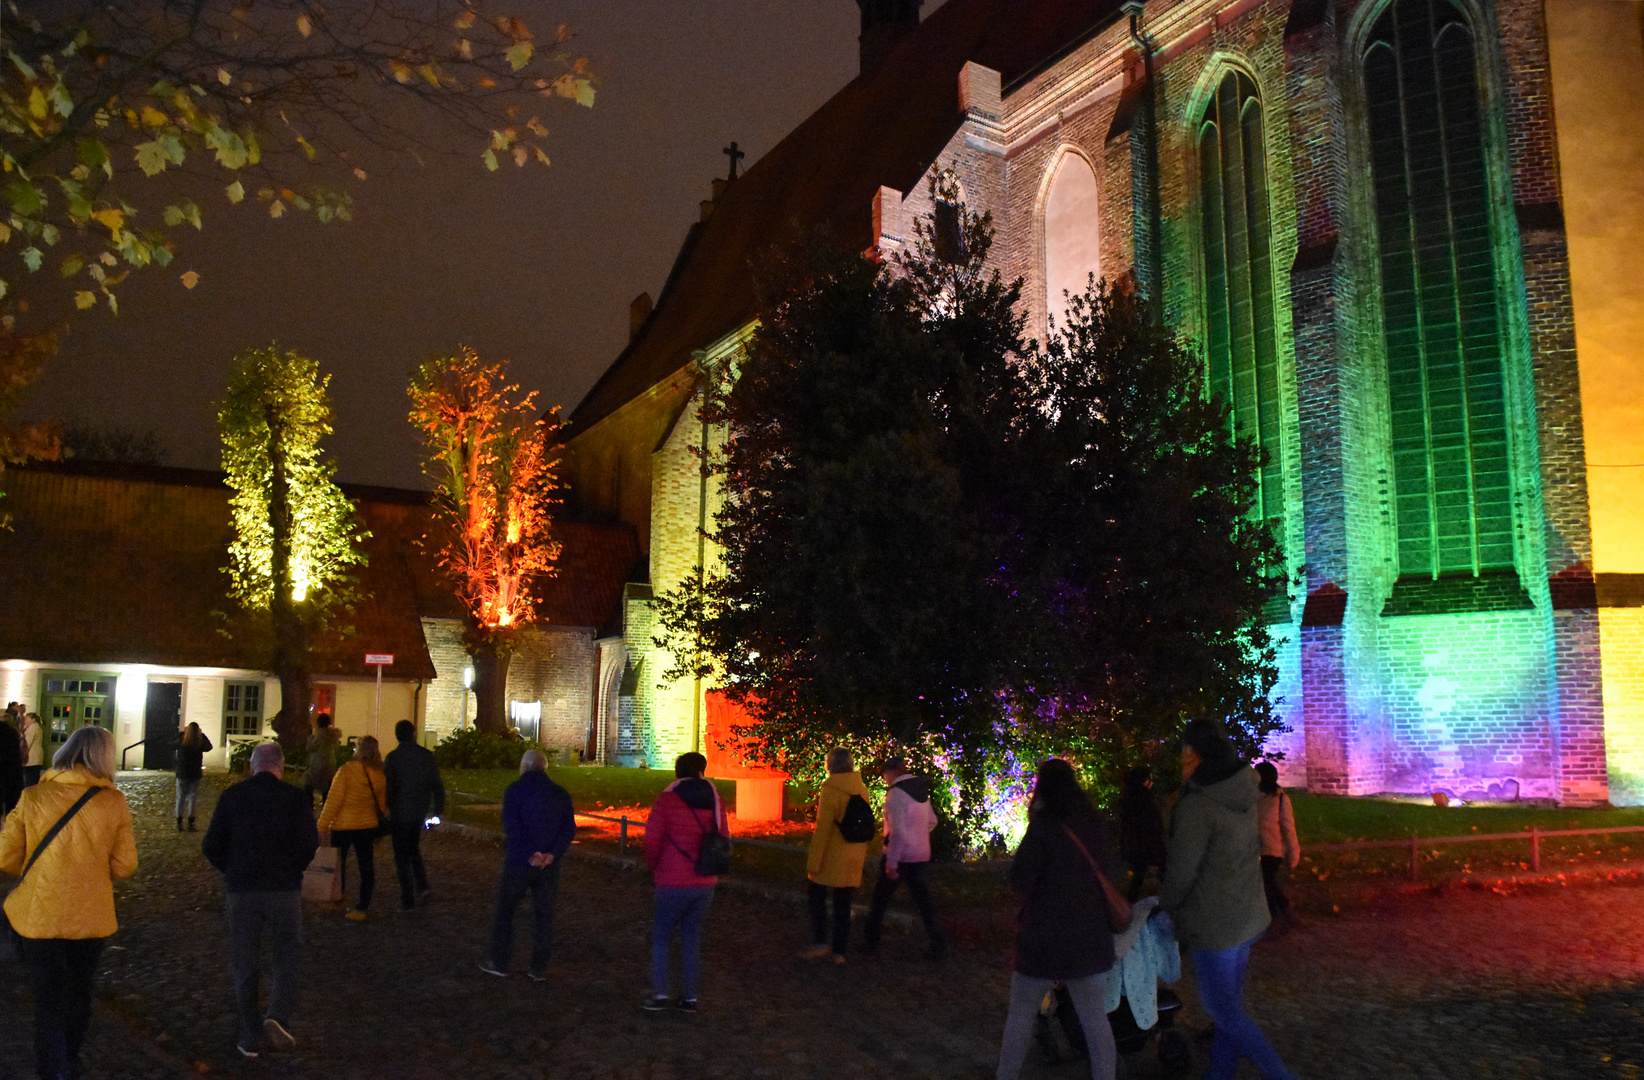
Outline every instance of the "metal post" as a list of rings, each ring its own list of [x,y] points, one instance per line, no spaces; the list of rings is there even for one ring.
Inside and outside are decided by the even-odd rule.
[[[380,712],[382,677],[383,664],[376,664],[376,685],[373,721],[373,734],[380,738]]]
[[[627,843],[628,831],[628,818],[624,815],[620,818],[619,831],[619,853],[625,853]]]
[[[1541,868],[1539,828],[1533,824],[1530,831],[1531,848],[1530,867],[1532,871],[1539,872]]]
[[[1409,864],[1409,877],[1412,882],[1419,881],[1419,858],[1418,839],[1416,834],[1412,833],[1410,839]]]

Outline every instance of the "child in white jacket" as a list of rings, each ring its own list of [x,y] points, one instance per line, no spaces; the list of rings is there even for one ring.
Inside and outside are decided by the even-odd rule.
[[[884,807],[884,862],[874,888],[865,927],[866,948],[870,956],[877,953],[886,909],[898,886],[906,882],[927,933],[929,958],[940,960],[945,954],[945,945],[937,923],[927,881],[927,872],[930,859],[930,835],[938,821],[930,799],[930,785],[925,779],[907,771],[904,758],[889,757],[882,766],[887,792]]]

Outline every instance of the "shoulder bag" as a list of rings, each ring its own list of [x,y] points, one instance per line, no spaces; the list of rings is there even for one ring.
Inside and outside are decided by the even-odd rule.
[[[1110,927],[1114,933],[1120,933],[1129,926],[1131,919],[1131,907],[1129,903],[1100,868],[1088,849],[1070,826],[1063,824],[1062,828],[1087,862],[1096,877],[1105,900]]]
[[[93,784],[58,820],[37,845],[19,878],[19,884],[42,854],[68,823],[103,788]],[[0,908],[0,960],[15,962],[21,961],[20,935],[15,932],[2,908]]]
[[[375,832],[375,836],[385,836],[391,834],[391,819],[378,808],[377,813],[377,826]],[[373,808],[378,807],[374,785],[369,772],[369,767],[362,762],[361,767],[372,795]]]
[[[731,868],[732,843],[730,838],[719,832],[717,825],[717,811],[710,807],[710,819],[703,831],[698,854],[694,861],[693,870],[696,875],[703,877],[717,877],[728,873]],[[688,853],[670,837],[669,841],[683,855],[689,858]],[[695,810],[687,805],[687,809],[695,816]]]

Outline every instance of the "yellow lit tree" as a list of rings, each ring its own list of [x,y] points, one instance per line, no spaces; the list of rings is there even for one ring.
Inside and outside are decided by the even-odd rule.
[[[536,619],[535,583],[551,574],[561,546],[552,540],[550,511],[556,491],[554,441],[558,413],[543,417],[534,404],[535,392],[521,395],[518,386],[508,383],[505,363],[488,363],[465,347],[456,354],[429,360],[418,368],[409,387],[411,422],[423,436],[427,457],[422,468],[434,484],[431,526],[423,542],[434,554],[463,607],[465,627],[464,643],[473,662],[477,728],[498,734],[506,728],[505,694],[508,665],[520,631]]]
[[[283,745],[300,745],[309,736],[311,683],[308,665],[310,639],[330,611],[347,598],[347,567],[366,561],[358,545],[369,535],[356,525],[352,505],[333,481],[334,464],[322,456],[319,441],[331,433],[328,376],[322,376],[313,359],[273,346],[245,351],[234,360],[228,389],[218,415],[234,530],[229,549],[231,593],[248,611],[266,615],[271,636],[270,667],[281,682],[281,711],[273,723]]]

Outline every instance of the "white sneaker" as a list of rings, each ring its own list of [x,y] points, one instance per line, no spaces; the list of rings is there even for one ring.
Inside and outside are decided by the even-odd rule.
[[[270,1017],[265,1019],[264,1024],[265,1034],[273,1047],[279,1050],[286,1051],[293,1049],[296,1045],[296,1041],[286,1028],[276,1019]]]

